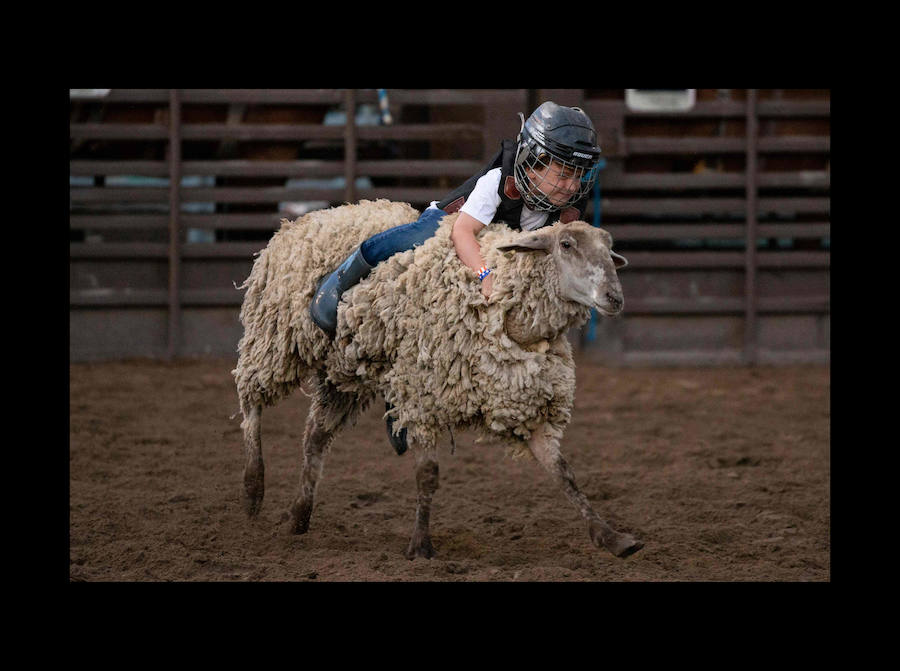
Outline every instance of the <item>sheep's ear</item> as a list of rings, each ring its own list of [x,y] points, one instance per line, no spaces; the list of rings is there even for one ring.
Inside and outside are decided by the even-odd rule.
[[[498,251],[548,251],[552,244],[552,237],[544,235],[533,235],[517,240],[516,242],[497,246]]]
[[[615,268],[619,269],[623,268],[629,264],[626,258],[610,250],[610,254],[614,263]]]

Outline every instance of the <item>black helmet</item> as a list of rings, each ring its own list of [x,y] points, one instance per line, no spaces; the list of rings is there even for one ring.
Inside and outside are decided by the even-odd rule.
[[[522,124],[519,135],[514,173],[517,188],[528,206],[534,210],[552,211],[572,205],[585,196],[592,188],[596,178],[601,149],[597,143],[597,136],[591,121],[581,108],[561,106],[549,101],[540,105],[527,120],[519,113]],[[540,187],[544,180],[543,176],[552,160],[573,171],[579,182],[579,188],[562,204],[553,203]]]

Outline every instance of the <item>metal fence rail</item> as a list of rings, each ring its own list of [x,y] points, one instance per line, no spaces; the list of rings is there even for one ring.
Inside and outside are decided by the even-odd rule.
[[[165,356],[184,354],[184,309],[226,310],[235,315],[242,297],[225,278],[243,279],[255,254],[286,217],[283,203],[319,201],[331,205],[367,198],[405,201],[421,208],[481,168],[500,140],[518,131],[517,114],[538,98],[582,106],[597,123],[608,164],[601,176],[602,196],[587,212],[588,221],[602,211],[603,224],[628,257],[635,286],[626,288],[628,315],[650,319],[666,316],[730,316],[742,318],[741,361],[758,361],[759,315],[811,315],[828,319],[829,244],[782,249],[758,248],[758,239],[830,241],[830,134],[760,133],[767,125],[830,119],[829,100],[763,99],[752,89],[740,100],[699,101],[691,110],[677,113],[632,113],[620,99],[591,98],[584,90],[390,90],[393,125],[358,125],[355,112],[359,104],[377,105],[376,90],[210,90],[112,89],[104,99],[87,104],[71,117],[70,204],[70,305],[73,313],[115,310],[115,318],[127,320],[136,307],[166,313]],[[664,128],[682,123],[744,125],[736,133],[714,136],[648,136],[632,130],[631,124],[655,120]],[[744,161],[743,169],[704,171],[667,170],[665,162],[686,158]],[[329,126],[305,113],[305,109],[343,109],[347,122]],[[699,281],[717,287],[708,294],[657,290],[664,280],[677,289]],[[766,166],[766,162],[811,157],[816,165],[799,169]],[[222,149],[226,147],[262,145],[264,149],[249,158]],[[788,292],[760,292],[761,280]],[[284,121],[285,109],[306,119]],[[675,241],[694,242],[685,248],[664,245]],[[373,155],[386,146],[394,156]],[[413,121],[404,119],[403,110],[414,110]],[[333,180],[298,185],[297,180]],[[109,109],[126,112],[108,117]]]

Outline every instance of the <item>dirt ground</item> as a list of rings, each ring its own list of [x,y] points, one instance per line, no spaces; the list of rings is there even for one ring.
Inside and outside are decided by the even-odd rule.
[[[300,447],[309,400],[298,392],[261,416],[267,494],[259,518],[248,521],[242,506],[243,447],[231,370],[235,360],[143,361],[70,365],[69,520],[70,581],[83,581],[830,581],[830,370],[823,366],[735,368],[607,368],[578,356],[576,410],[561,447],[583,491],[614,527],[637,535],[646,546],[631,558],[619,559],[593,546],[579,514],[534,460],[510,460],[500,447],[474,443],[474,434],[457,434],[455,455],[450,453],[449,438],[440,453],[440,484],[431,514],[435,558],[408,560],[403,556],[413,525],[415,502],[414,457],[396,455],[387,441],[378,399],[354,427],[339,435],[327,457],[308,534],[287,534],[288,511],[299,481]]]

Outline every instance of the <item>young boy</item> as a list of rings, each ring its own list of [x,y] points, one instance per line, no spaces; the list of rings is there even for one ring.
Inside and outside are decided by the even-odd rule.
[[[459,211],[451,236],[457,255],[480,278],[483,295],[489,296],[492,288],[491,270],[487,268],[475,236],[484,226],[494,222],[502,222],[513,229],[532,230],[561,221],[569,221],[582,218],[595,180],[601,151],[592,122],[580,108],[560,106],[549,101],[539,106],[527,120],[519,113],[522,124],[517,141],[504,140],[499,151],[482,171],[469,179],[442,200],[433,202],[415,222],[386,230],[366,240],[334,271],[320,282],[310,307],[310,315],[317,325],[330,335],[335,334],[337,306],[342,293],[367,276],[374,266],[396,253],[410,249],[432,237],[444,215]],[[388,419],[390,441],[400,455],[406,450],[405,430],[395,437]]]

